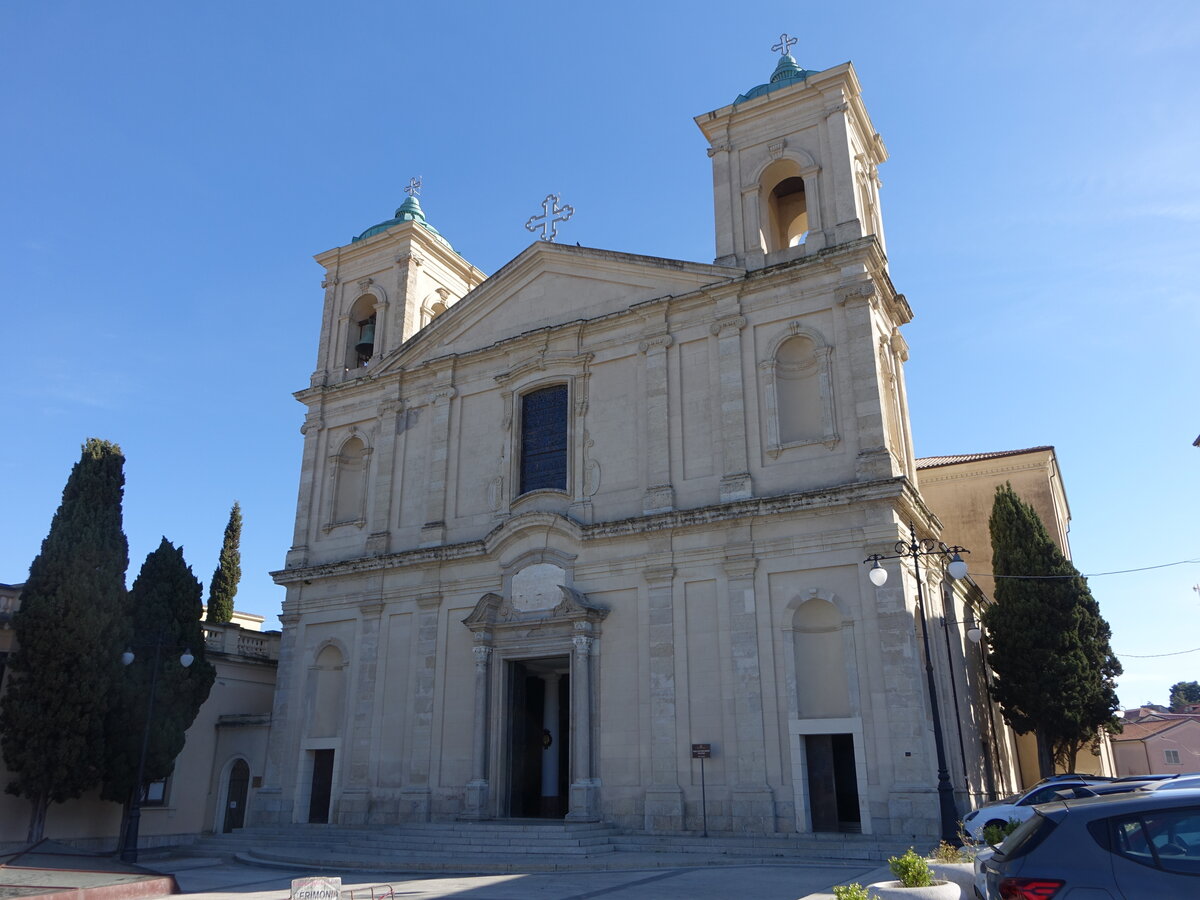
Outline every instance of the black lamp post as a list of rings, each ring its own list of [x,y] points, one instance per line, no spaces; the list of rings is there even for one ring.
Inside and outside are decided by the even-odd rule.
[[[148,696],[146,717],[139,758],[137,775],[131,800],[129,818],[120,853],[121,860],[125,862],[136,863],[138,856],[138,846],[144,771],[150,736],[151,722],[154,710],[157,678],[160,666],[163,636],[160,632],[153,642],[154,655],[151,666],[151,676]],[[180,664],[186,669],[195,661],[190,649],[186,649],[179,658]],[[122,664],[128,666],[134,661],[135,655],[131,649],[127,649],[121,656]]]
[[[949,775],[934,675],[920,568],[920,557],[939,556],[950,560],[946,570],[952,578],[958,579],[967,576],[967,567],[960,554],[970,552],[961,546],[950,546],[928,538],[918,540],[914,524],[910,522],[910,540],[896,542],[894,555],[873,554],[863,562],[873,564],[868,577],[877,588],[887,582],[887,571],[878,564],[883,560],[909,558],[913,561],[917,586],[918,611],[921,618],[927,685],[929,695],[938,771],[938,792],[942,841],[957,844],[957,811]]]

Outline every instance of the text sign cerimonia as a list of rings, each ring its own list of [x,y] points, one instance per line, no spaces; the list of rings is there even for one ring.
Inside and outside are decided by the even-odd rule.
[[[341,891],[341,877],[308,877],[291,880],[291,900],[339,900]]]
[[[704,759],[711,758],[711,744],[705,743],[695,743],[691,745],[691,754],[693,759]]]

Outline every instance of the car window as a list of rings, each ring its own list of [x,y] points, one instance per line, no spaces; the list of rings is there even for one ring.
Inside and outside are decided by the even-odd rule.
[[[1016,805],[1029,806],[1052,801],[1058,799],[1057,795],[1061,791],[1068,791],[1081,785],[1077,783],[1068,783],[1058,782],[1049,784],[1030,793]]]
[[[1176,873],[1200,876],[1200,808],[1175,809],[1147,811],[1136,816],[1114,818],[1112,831],[1114,847],[1118,853],[1138,863]]]

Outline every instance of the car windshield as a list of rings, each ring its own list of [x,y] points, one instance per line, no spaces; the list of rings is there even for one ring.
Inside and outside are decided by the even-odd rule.
[[[996,858],[1012,859],[1029,852],[1047,836],[1057,825],[1047,817],[1040,814],[1035,814],[1029,819],[1022,823],[997,846]]]

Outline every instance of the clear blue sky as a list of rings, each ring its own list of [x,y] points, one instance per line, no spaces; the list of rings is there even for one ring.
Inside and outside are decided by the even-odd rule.
[[[44,536],[81,442],[90,435],[118,442],[127,454],[125,516],[133,576],[162,534],[178,544],[207,587],[232,500],[245,510],[240,608],[274,618],[284,595],[266,573],[281,567],[291,538],[301,445],[302,407],[290,397],[312,373],[322,303],[321,270],[310,257],[391,216],[411,175],[424,177],[423,205],[431,221],[471,262],[492,273],[531,241],[522,224],[551,190],[578,210],[559,238],[590,246],[709,262],[713,252],[710,161],[691,117],[722,106],[769,76],[780,31],[796,34],[799,63],[815,70],[853,59],[891,160],[880,169],[892,275],[915,309],[907,377],[919,455],[1056,446],[1073,514],[1071,540],[1077,566],[1086,574],[1198,559],[1197,337],[1200,331],[1194,268],[1200,237],[1200,87],[1200,7],[1194,2],[827,3],[639,3],[161,2],[18,0],[0,6],[0,160],[6,183],[0,195],[4,437],[0,452],[0,581],[22,582]],[[1163,701],[1173,681],[1200,679],[1200,653],[1139,660],[1134,656],[1200,648],[1200,564],[1091,579],[1125,665],[1122,702]]]

